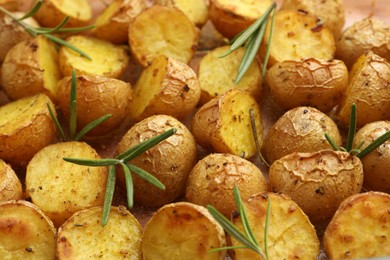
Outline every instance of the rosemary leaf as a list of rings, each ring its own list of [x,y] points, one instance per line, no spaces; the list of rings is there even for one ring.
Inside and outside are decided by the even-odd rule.
[[[87,26],[74,28],[60,28],[55,31],[55,32],[60,33],[68,33],[66,32],[76,33],[92,29],[96,27],[95,25],[91,25]],[[45,30],[50,30],[50,28],[40,28],[38,29]]]
[[[215,248],[208,251],[208,253],[212,253],[225,250],[243,249],[247,249],[247,247],[246,246],[242,246],[239,245],[235,246],[230,246]]]
[[[90,159],[84,159],[74,158],[64,157],[63,160],[69,162],[80,165],[96,167],[103,166],[111,166],[120,163],[120,161],[116,159],[98,159],[94,160]]]
[[[352,148],[355,135],[356,131],[356,123],[357,119],[356,106],[355,104],[352,104],[350,118],[348,135],[347,140],[346,151],[349,152],[350,152]]]
[[[76,73],[75,69],[72,69],[72,77],[71,84],[70,95],[69,120],[69,124],[70,140],[74,140],[76,134],[77,124],[77,104],[76,97],[77,93],[76,88],[77,88],[76,81]]]
[[[29,12],[28,12],[23,16],[22,17],[17,19],[17,20],[21,21],[25,19],[33,16],[38,12],[41,7],[42,3],[42,0],[37,0],[36,2]]]
[[[261,152],[261,150],[257,134],[257,130],[255,120],[254,114],[254,110],[252,109],[249,110],[250,115],[251,125],[252,131],[254,138],[255,143],[257,152],[260,159],[267,167],[271,167],[270,166],[263,156]]]
[[[59,23],[56,27],[52,28],[46,28],[42,31],[45,33],[53,33],[57,32],[63,27],[66,25],[70,18],[69,16],[66,16],[63,21]]]
[[[155,177],[146,171],[134,165],[127,163],[127,166],[131,172],[133,172],[145,180],[152,184],[158,188],[162,190],[165,190],[165,187],[163,183],[162,183]]]
[[[47,38],[56,43],[64,46],[78,53],[82,56],[86,58],[91,61],[92,61],[92,58],[84,52],[79,49],[73,45],[70,44],[66,41],[58,37],[54,36],[50,34],[41,34],[43,35]]]
[[[335,151],[340,151],[340,148],[335,142],[329,135],[330,134],[325,133],[325,137],[329,143]]]
[[[109,215],[115,190],[116,176],[115,166],[111,165],[109,168],[109,172],[107,180],[106,189],[104,200],[104,202],[102,216],[101,222],[102,226],[104,226],[108,223]]]
[[[377,148],[381,145],[385,143],[386,141],[390,139],[390,131],[388,131],[382,135],[375,140],[369,145],[359,153],[355,155],[357,156],[356,157],[360,158],[360,159],[367,155],[367,154],[371,152]]]
[[[102,123],[108,119],[112,116],[111,114],[107,114],[91,122],[82,129],[80,131],[73,140],[78,141],[82,139],[87,133],[95,128]]]
[[[265,255],[267,260],[269,259],[268,248],[268,235],[269,225],[270,213],[271,201],[269,197],[268,196],[267,203],[268,201],[267,207],[265,223],[264,236],[264,247]]]
[[[134,195],[134,188],[131,173],[129,169],[125,163],[121,162],[120,163],[121,167],[122,166],[124,172],[125,180],[128,205],[129,208],[132,208],[134,204],[134,199],[133,201]]]
[[[266,52],[265,54],[263,63],[262,68],[262,75],[263,79],[265,78],[267,69],[267,66],[270,54],[270,50],[272,43],[272,39],[274,30],[275,16],[275,12],[276,14],[275,10],[272,15],[270,30],[270,33],[267,46],[266,48]]]
[[[55,116],[53,111],[52,110],[50,105],[48,104],[47,103],[47,107],[49,111],[50,116],[54,123],[58,132],[59,132],[63,141],[67,140],[66,139],[64,132],[56,116]]]

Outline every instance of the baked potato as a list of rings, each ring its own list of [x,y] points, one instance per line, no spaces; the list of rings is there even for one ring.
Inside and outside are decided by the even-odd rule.
[[[19,0],[0,0],[0,6],[8,10],[9,11],[18,11],[19,9]]]
[[[22,199],[24,196],[21,182],[13,169],[1,159],[0,160],[0,201],[17,200]]]

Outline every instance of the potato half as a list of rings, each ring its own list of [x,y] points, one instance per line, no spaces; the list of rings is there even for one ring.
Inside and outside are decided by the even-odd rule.
[[[12,200],[13,201],[0,202],[0,259],[21,259],[44,260],[50,260],[55,259],[55,248],[56,230],[51,221],[37,206],[29,202],[20,200],[16,201]]]
[[[177,60],[163,56],[159,56],[142,72],[134,88],[133,97],[130,108],[130,116],[133,120],[138,121],[153,115],[160,114],[170,115],[181,120],[194,111],[200,97],[200,86],[195,72],[186,64]]]
[[[157,5],[154,5],[144,11],[133,20],[129,27],[129,43],[132,53],[135,58],[142,66],[147,67],[157,56],[164,55],[186,63],[190,61],[196,50],[199,36],[199,31],[197,28],[183,12],[174,7],[170,7]]]
[[[212,253],[208,252],[213,249],[223,247],[226,245],[225,233],[221,226],[216,222],[206,208],[186,202],[180,202],[165,205],[156,212],[148,222],[145,227],[142,239],[142,249],[144,260],[150,260],[159,259],[163,260],[178,259],[189,259],[220,260],[225,259],[226,251],[224,250]]]
[[[18,177],[10,165],[6,164],[1,158],[0,161],[0,201],[17,200],[22,199],[24,194],[23,195],[22,185]]]
[[[265,221],[266,217],[268,203],[270,203],[270,216],[268,222],[268,229],[267,242],[269,259],[316,259],[320,252],[320,244],[314,228],[305,214],[295,202],[283,194],[269,193],[264,193],[253,194],[248,200],[244,200],[244,206],[249,222],[259,246],[263,249],[265,245],[264,235],[266,223]],[[262,260],[263,258],[258,254],[248,249],[235,249],[233,255],[233,259],[254,259]],[[233,215],[233,222],[236,227],[243,232],[241,218],[237,215]],[[232,238],[232,246],[240,246],[239,242]]]
[[[254,164],[249,161],[237,156],[228,154],[210,154],[199,161],[192,170],[188,179],[186,191],[186,199],[190,202],[203,206],[212,205],[219,211],[227,217],[230,217],[232,213],[236,208],[233,192],[234,185],[238,187],[244,200],[253,194],[267,190],[267,183],[261,171]]]
[[[58,230],[57,240],[56,255],[58,259],[94,259],[98,258],[107,259],[123,259],[142,260],[141,243],[142,229],[136,218],[123,206],[111,207],[108,223],[103,227],[101,224],[102,207],[94,207],[76,212],[73,216],[66,221]]]
[[[0,107],[0,158],[10,163],[14,166],[26,166],[35,153],[44,147],[51,143],[56,131],[55,126],[50,116],[47,106],[49,105],[55,113],[54,103],[44,94],[39,94],[34,96],[23,98]]]
[[[57,83],[61,77],[61,72],[58,63],[58,53],[56,49],[55,44],[43,36],[37,36],[36,38],[32,38],[21,42],[12,47],[7,54],[2,65],[1,72],[1,85],[6,94],[10,99],[14,100],[40,93],[44,93],[50,97],[55,103],[57,96]]]
[[[56,227],[58,227],[77,211],[94,206],[98,206],[103,205],[105,191],[108,172],[107,167],[95,167],[83,166],[70,163],[63,160],[64,157],[95,160],[100,158],[96,151],[86,143],[80,142],[65,142],[54,144],[47,146],[41,150],[32,158],[27,167],[26,174],[26,192],[34,204],[41,208],[44,213],[51,219]]]
[[[199,109],[192,120],[192,131],[198,143],[205,148],[222,153],[231,153],[246,158],[252,157],[256,152],[256,147],[255,140],[253,133],[250,115],[250,109],[254,110],[254,120],[256,127],[256,133],[260,147],[262,143],[262,133],[263,129],[262,125],[260,108],[256,101],[250,93],[236,89],[231,89],[224,94],[208,102]]]

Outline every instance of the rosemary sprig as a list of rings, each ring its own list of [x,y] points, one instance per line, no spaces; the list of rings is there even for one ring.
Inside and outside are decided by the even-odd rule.
[[[262,76],[265,77],[267,64],[268,62],[272,38],[274,27],[274,16],[276,7],[276,3],[274,1],[266,10],[261,17],[257,19],[254,23],[242,32],[232,39],[230,43],[230,50],[220,56],[221,58],[226,56],[230,54],[234,51],[243,46],[247,47],[238,70],[237,75],[235,81],[236,86],[243,77],[255,58],[265,33],[270,15],[272,14],[271,22],[270,31],[266,52],[262,66]]]
[[[92,61],[91,57],[84,52],[73,45],[62,39],[58,37],[53,35],[53,33],[57,33],[70,32],[75,33],[87,30],[94,28],[94,25],[89,26],[74,28],[64,28],[68,21],[69,21],[69,17],[67,17],[59,24],[53,28],[36,28],[23,21],[23,20],[33,16],[37,13],[40,8],[42,4],[42,0],[37,0],[33,7],[22,17],[20,19],[6,9],[0,6],[0,12],[5,14],[11,18],[23,28],[28,33],[33,37],[37,37],[38,35],[42,35],[57,44],[62,45],[71,49],[78,53],[82,56]]]
[[[132,173],[136,174],[153,185],[160,189],[165,190],[165,185],[152,175],[146,171],[128,162],[129,161],[176,133],[176,129],[173,128],[161,134],[153,137],[135,146],[134,146],[112,159],[102,159],[94,160],[75,158],[63,158],[65,161],[80,165],[95,167],[109,166],[109,173],[107,183],[102,216],[101,223],[104,227],[107,223],[115,189],[116,171],[115,165],[120,165],[124,171],[126,187],[127,199],[129,208],[133,208],[133,198],[134,190],[132,178]]]

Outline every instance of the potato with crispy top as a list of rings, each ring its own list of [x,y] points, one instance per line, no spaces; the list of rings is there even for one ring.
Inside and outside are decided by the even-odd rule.
[[[234,88],[250,92],[256,99],[260,99],[263,79],[261,73],[261,69],[259,64],[255,59],[252,63],[248,70],[238,84],[235,84],[238,69],[245,52],[245,48],[240,48],[229,55],[222,58],[220,56],[229,51],[229,46],[223,46],[214,49],[207,53],[200,61],[199,66],[198,75],[201,87],[201,93],[200,104],[204,104],[216,97],[223,94],[228,90]]]
[[[56,49],[55,44],[43,36],[37,36],[36,38],[32,38],[21,42],[12,47],[7,54],[2,65],[1,72],[1,85],[6,94],[10,99],[14,100],[40,93],[44,93],[50,97],[55,102],[57,98],[57,83],[61,77],[61,72],[58,65],[58,53]]]
[[[128,115],[132,92],[130,84],[120,80],[96,75],[78,75],[76,78],[76,91],[77,111],[88,111],[88,113],[82,112],[77,113],[77,124],[79,131],[94,120],[107,114],[111,114],[111,117],[88,133],[88,136],[104,136],[116,130],[124,122]],[[70,93],[72,78],[70,75],[58,82],[59,105],[63,114],[69,119],[69,107]]]
[[[107,167],[94,167],[78,165],[67,162],[62,159],[65,157],[94,160],[101,159],[95,150],[85,142],[72,142],[57,143],[47,146],[34,155],[27,167],[25,184],[27,196],[29,196],[34,204],[38,206],[53,222],[56,227],[60,226],[71,216],[77,211],[94,206],[99,206],[103,204],[108,172]]]
[[[72,70],[75,69],[77,74],[90,75],[99,75],[107,77],[116,78],[121,77],[127,67],[129,62],[129,58],[128,54],[123,46],[115,45],[107,41],[91,37],[80,35],[76,35],[68,37],[68,38],[65,40],[90,56],[91,60],[62,45],[59,52],[59,62],[61,70],[64,76],[69,76],[72,74]]]
[[[2,201],[13,200],[17,200],[22,199],[24,194],[23,195],[22,185],[18,177],[15,173],[11,166],[7,164],[1,159],[0,160],[0,202]]]
[[[266,218],[268,203],[270,203],[267,239],[267,247],[269,259],[316,259],[320,252],[320,244],[314,228],[305,214],[296,203],[285,195],[267,192],[251,195],[248,200],[244,200],[243,202],[247,217],[256,239],[261,249],[265,247],[264,233],[266,225]],[[260,255],[248,249],[234,249],[233,254],[233,259],[263,259]],[[243,232],[241,219],[238,214],[233,216],[233,222],[236,227]],[[232,246],[240,246],[239,242],[232,238]]]
[[[325,149],[333,149],[326,139],[325,134],[326,133],[334,140],[336,144],[340,146],[342,142],[340,133],[335,122],[328,116],[322,112],[312,107],[298,107],[288,111],[278,119],[270,129],[267,135],[264,139],[262,150],[264,156],[270,165],[276,160],[284,156],[294,152],[313,152]]]
[[[153,115],[160,114],[170,115],[181,120],[194,111],[200,97],[200,86],[195,72],[186,64],[175,59],[164,56],[159,56],[143,71],[137,81],[133,94],[130,110],[130,116],[133,120],[138,121]]]
[[[287,10],[281,10],[275,13],[274,29],[272,37],[272,43],[270,47],[269,55],[268,68],[279,62],[287,60],[299,60],[305,58],[316,58],[326,60],[332,60],[336,49],[333,35],[328,28],[324,26],[318,18],[303,11]],[[263,58],[266,53],[270,38],[270,25],[269,25],[264,35],[264,39],[260,48],[260,53]]]
[[[205,148],[217,152],[234,154],[246,158],[252,157],[256,152],[255,138],[253,134],[250,111],[253,110],[257,138],[260,146],[262,145],[263,130],[261,113],[260,108],[256,101],[250,93],[236,89],[231,89],[224,94],[210,101],[201,107],[194,116],[192,120],[192,125],[191,129],[198,143]]]
[[[90,259],[94,258],[111,259],[123,259],[142,260],[141,243],[142,229],[136,218],[123,206],[111,207],[108,223],[103,227],[101,224],[102,207],[94,207],[76,212],[73,216],[68,219],[58,230],[57,240],[56,255],[58,259]]]
[[[23,98],[0,107],[0,158],[12,164],[13,166],[22,167],[26,166],[35,153],[44,147],[51,143],[56,131],[55,126],[52,120],[47,107],[49,105],[55,114],[55,107],[51,100],[44,94],[39,94],[34,96]]]
[[[134,18],[144,10],[147,8],[146,4],[144,0],[115,0],[107,6],[104,10],[96,19],[95,23],[95,27],[92,31],[92,33],[95,37],[109,41],[116,44],[126,43],[128,40],[128,31],[129,25]]]
[[[129,44],[133,55],[138,62],[144,67],[148,66],[157,56],[164,55],[186,63],[190,61],[196,50],[199,36],[199,30],[183,12],[174,7],[170,7],[157,5],[153,5],[134,18],[129,27]]]
[[[142,249],[144,260],[150,260],[159,259],[163,260],[180,259],[191,259],[220,260],[225,259],[226,250],[211,253],[210,250],[217,248],[224,247],[226,244],[225,234],[222,228],[211,215],[206,208],[186,202],[176,202],[178,203],[167,204],[158,210],[154,214],[146,224],[142,238]]]
[[[302,106],[311,106],[316,108],[325,113],[329,111],[340,102],[343,94],[348,85],[348,70],[343,62],[339,60],[333,60],[327,61],[314,58],[308,58],[301,60],[290,60],[277,63],[270,68],[267,73],[267,82],[270,88],[270,93],[273,98],[283,109],[287,110]]]
[[[56,230],[51,221],[37,206],[29,202],[21,200],[17,201],[11,200],[13,201],[0,202],[0,259],[20,259],[43,260],[50,260],[55,259],[55,248]]]
[[[254,164],[249,161],[237,156],[229,154],[210,154],[199,161],[192,170],[188,179],[186,190],[186,199],[190,202],[204,206],[210,204],[227,217],[230,217],[232,213],[236,208],[233,192],[234,185],[238,187],[244,200],[253,194],[267,190],[267,183],[261,171]]]
[[[390,234],[390,194],[379,192],[367,192],[347,197],[341,204],[328,226],[324,234],[323,240],[325,251],[330,259],[358,259],[380,257],[385,257],[390,255],[390,242],[389,238]]]

